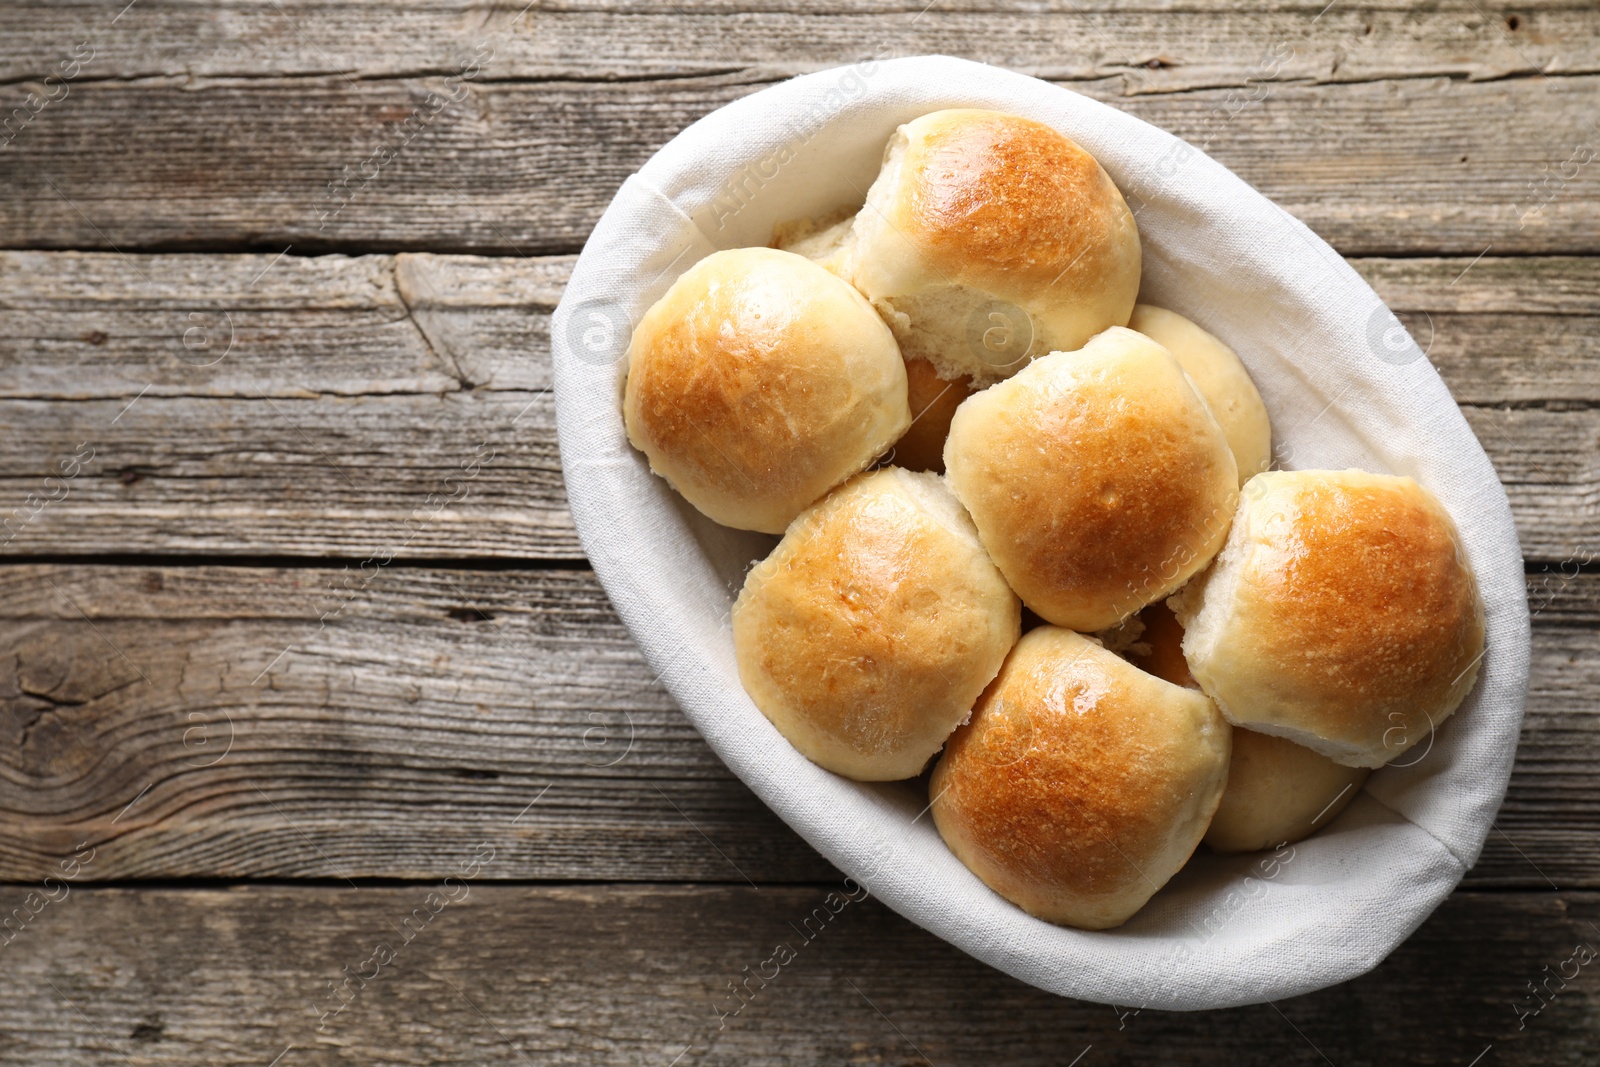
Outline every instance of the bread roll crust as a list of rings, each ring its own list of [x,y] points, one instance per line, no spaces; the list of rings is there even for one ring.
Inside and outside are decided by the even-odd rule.
[[[1148,603],[1169,595],[1209,562],[1225,539],[1238,494],[1235,464],[1222,431],[1172,356],[1152,340],[1124,328],[1111,328],[1078,351],[1042,357],[1018,375],[967,399],[956,412],[945,448],[946,472],[953,490],[972,515],[987,548],[1025,604],[1051,623],[1088,633],[1106,628]]]
[[[1359,792],[1371,771],[1343,766],[1310,749],[1285,739],[1237,727],[1233,733],[1233,747],[1225,792],[1203,840],[1212,850],[1223,854],[1262,850],[1300,841],[1337,817]]]
[[[1245,366],[1231,347],[1191,321],[1173,311],[1141,303],[1135,307],[1127,326],[1166,347],[1186,372],[1223,430],[1235,459],[1241,486],[1251,477],[1268,469],[1272,461],[1272,429],[1265,405]]]
[[[1126,324],[1137,295],[1142,262],[1137,226],[1118,189],[1096,160],[1069,138],[1043,123],[994,111],[955,109],[931,113],[901,127],[889,144],[883,168],[853,226],[839,269],[885,314],[907,358],[929,359],[947,381],[970,375],[981,386],[1015,373],[1027,360],[1054,350],[1075,350],[1103,328]],[[973,339],[989,335],[985,308],[1001,305],[1004,330],[1027,332],[993,353]]]
[[[892,335],[865,300],[846,283],[800,255],[772,249],[742,249],[713,253],[689,269],[643,317],[632,337],[623,409],[629,439],[688,502],[716,521],[737,528],[780,534],[799,512],[885,451],[910,423],[904,364]]]
[[[1299,742],[1347,766],[1377,768],[1427,738],[1473,688],[1484,647],[1486,623],[1476,583],[1451,518],[1434,496],[1409,478],[1350,471],[1266,472],[1248,482],[1229,540],[1213,569],[1172,601],[1185,633],[1183,649],[1195,678],[1232,723]]]
[[[1139,670],[1080,634],[1045,625],[1024,636],[979,701],[972,718],[951,737],[930,781],[931,811],[941,835],[958,858],[996,892],[1041,919],[1088,929],[1113,928],[1132,916],[1185,863],[1204,833],[1224,789],[1232,730],[1204,694],[1173,685]]]
[[[960,269],[966,282],[989,290],[1017,286],[1045,289],[1059,283],[1064,296],[1119,262],[1103,244],[1103,213],[1122,199],[1095,158],[1049,126],[1011,115],[975,110],[951,110],[921,118],[907,129],[912,145],[901,217],[938,265]]]
[[[891,467],[857,476],[798,518],[769,558],[751,571],[733,609],[733,637],[740,678],[755,704],[801,753],[828,770],[859,780],[893,780],[917,775],[969,710],[1020,634],[1020,604],[982,548],[968,518],[935,474],[916,474]]]
[[[923,358],[906,361],[909,406],[912,414],[912,424],[894,445],[894,463],[909,470],[943,472],[943,449],[955,411],[973,391],[969,379],[949,381],[939,378],[933,366]]]

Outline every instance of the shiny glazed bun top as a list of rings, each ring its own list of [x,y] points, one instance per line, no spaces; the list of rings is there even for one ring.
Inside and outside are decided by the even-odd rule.
[[[1232,731],[1203,693],[1170,684],[1136,668],[1087,637],[1045,625],[1025,634],[974,709],[972,720],[953,735],[930,780],[931,810],[938,830],[956,856],[994,890],[1034,916],[1091,930],[1116,926],[1134,914],[1185,863],[1201,839],[1221,796],[1227,774]]]
[[[750,572],[733,609],[733,639],[740,678],[756,706],[802,754],[825,768],[858,780],[892,780],[917,775],[963,719],[1020,634],[1020,604],[984,551],[968,517],[938,476],[890,467],[858,475],[800,515],[772,554]]]
[[[980,387],[1013,374],[1035,355],[1078,348],[1107,327],[1127,324],[1140,283],[1141,255],[1137,226],[1119,191],[1095,159],[1063,134],[1040,122],[992,111],[962,109],[933,112],[899,128],[889,144],[883,168],[834,263],[884,314],[908,359],[927,358],[946,381],[970,376]]]
[[[892,334],[860,294],[839,278],[799,255],[772,249],[752,248],[713,253],[685,272],[641,320],[632,337],[623,406],[628,437],[649,459],[651,467],[700,511],[723,525],[780,534],[799,512],[885,451],[910,423],[905,368]]]
[[[1355,470],[1266,472],[1248,482],[1226,544],[1213,567],[1172,601],[1184,631],[1183,651],[1196,680],[1233,724],[1293,740],[1347,766],[1376,768],[1425,740],[1473,688],[1485,644],[1485,618],[1476,583],[1451,519],[1434,496],[1411,479]]]
[[[1035,361],[1016,376],[972,396],[957,409],[945,448],[946,478],[973,518],[987,549],[1025,604],[1052,624],[1092,633],[1173,592],[1210,561],[1225,539],[1239,492],[1235,464],[1222,431],[1172,356],[1153,340],[1116,326],[1075,352],[1056,352]]]

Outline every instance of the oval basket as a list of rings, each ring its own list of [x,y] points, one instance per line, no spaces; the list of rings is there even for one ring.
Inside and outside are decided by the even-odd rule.
[[[1522,562],[1508,501],[1489,461],[1432,366],[1370,287],[1313,232],[1193,146],[1116,109],[1029,77],[949,57],[916,57],[820,71],[744,97],[686,128],[622,186],[587,243],[551,326],[560,449],[573,518],[592,565],[646,658],[691,721],[733,772],[822,854],[898,912],[990,965],[1054,993],[1117,1005],[1196,1010],[1274,1000],[1343,981],[1373,968],[1430,914],[1476,859],[1504,793],[1516,747],[1528,675],[1529,625]],[[861,784],[824,772],[794,751],[750,702],[737,678],[728,617],[746,568],[769,551],[776,539],[718,528],[680,500],[626,442],[619,404],[630,328],[685,268],[716,249],[768,244],[775,223],[861,203],[896,125],[943,107],[993,107],[1056,126],[1099,158],[1136,213],[1145,249],[1142,300],[1177,310],[1233,345],[1251,371],[1273,417],[1278,465],[1291,468],[1359,468],[1412,476],[1437,494],[1457,520],[1488,609],[1488,645],[1477,687],[1457,714],[1393,765],[1374,774],[1347,811],[1311,839],[1275,853],[1219,858],[1201,847],[1189,864],[1124,927],[1100,933],[1061,928],[1033,919],[989,890],[948,852],[925,813],[927,799],[918,783]]]

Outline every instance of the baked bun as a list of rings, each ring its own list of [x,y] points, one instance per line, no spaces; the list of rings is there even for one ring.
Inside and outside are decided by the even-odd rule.
[[[971,721],[953,734],[930,780],[931,811],[942,837],[958,858],[996,892],[1038,918],[1088,929],[1115,927],[1130,917],[1185,863],[1201,839],[1222,794],[1229,760],[1231,730],[1204,694],[1172,685],[1135,668],[1087,637],[1047,625],[1025,634],[974,708]]]
[[[1224,541],[1239,492],[1235,464],[1221,429],[1173,357],[1152,339],[1116,326],[1095,337],[1079,351],[1046,355],[1012,378],[972,396],[957,410],[945,448],[946,472],[952,489],[973,517],[986,548],[1026,605],[1050,623],[1085,632],[1105,629],[1146,604],[1169,595],[1209,562]]]
[[[892,335],[865,300],[846,283],[803,257],[779,250],[754,248],[715,252],[686,271],[644,316],[632,336],[623,406],[628,438],[679,493],[714,521],[737,528],[780,534],[795,516],[837,484],[868,465],[904,432],[910,421],[904,365]]]
[[[1214,852],[1229,853],[1256,851],[1298,841],[1334,819],[1355,797],[1371,772],[1367,769],[1342,766],[1308,748],[1284,739],[1240,728],[1233,731],[1233,747],[1226,788],[1203,840]]]
[[[927,358],[946,381],[968,376],[981,386],[1014,374],[1031,358],[1055,350],[1074,350],[1107,327],[1125,325],[1136,300],[1142,268],[1137,226],[1119,191],[1095,159],[1067,137],[1043,123],[993,111],[959,109],[934,112],[900,127],[888,144],[884,164],[854,222],[841,272],[871,300],[889,322],[907,359]]]
[[[1452,520],[1432,494],[1408,478],[1347,471],[1264,472],[1247,482],[1228,541],[1213,567],[1172,601],[1185,632],[1183,651],[1195,678],[1233,724],[1295,741],[1348,766],[1377,768],[1428,737],[1472,689],[1485,645],[1485,620],[1479,594]]]
[[[1226,786],[1204,840],[1213,851],[1224,853],[1253,851],[1299,841],[1333,820],[1355,798],[1370,771],[1342,766],[1308,748],[1283,739],[1236,727]],[[1147,606],[1137,617],[1143,627],[1128,656],[1131,663],[1172,683],[1198,689],[1181,651],[1183,630],[1167,603],[1160,602]]]
[[[1147,336],[1169,350],[1183,368],[1223,429],[1237,464],[1240,484],[1272,466],[1272,430],[1263,400],[1239,357],[1230,347],[1183,316],[1166,309],[1142,304],[1135,306],[1128,327]]]
[[[954,413],[962,402],[973,392],[969,378],[947,381],[939,378],[931,363],[923,359],[907,360],[908,400],[912,418],[911,426],[894,445],[894,464],[911,470],[940,472],[944,471],[943,448]]]
[[[861,781],[891,780],[916,776],[969,711],[1020,635],[1020,604],[983,550],[971,522],[937,476],[888,467],[856,477],[797,518],[772,554],[749,573],[731,614],[739,677],[756,705],[800,753],[827,769]]]

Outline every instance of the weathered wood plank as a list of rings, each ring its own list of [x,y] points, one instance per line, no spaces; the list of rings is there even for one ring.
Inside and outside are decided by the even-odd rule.
[[[7,740],[0,748],[0,878],[48,868],[53,850],[86,838],[102,843],[95,877],[280,876],[428,876],[435,870],[440,843],[489,826],[503,826],[519,847],[496,876],[647,879],[740,877],[702,836],[702,828],[737,864],[777,880],[819,876],[829,868],[733,780],[657,685],[589,572],[461,572],[371,567],[274,571],[204,568],[0,568],[8,621],[0,660]]]
[[[433,884],[386,888],[243,886],[220,890],[78,888],[45,909],[5,952],[0,979],[0,1053],[10,1062],[44,1065],[118,1062],[223,1065],[296,1065],[485,1063],[592,1064],[1018,1064],[1216,1064],[1468,1064],[1492,1047],[1492,1064],[1562,1067],[1592,1064],[1600,1023],[1594,1008],[1594,964],[1578,965],[1575,946],[1600,947],[1597,894],[1456,894],[1376,971],[1345,985],[1276,1004],[1197,1014],[1117,1009],[1053,997],[995,972],[868,899],[844,903],[826,922],[812,917],[839,883],[754,890],[743,886],[515,887],[455,882],[443,890],[457,899],[432,915],[425,902]],[[454,867],[473,857],[475,837],[467,833],[440,857]],[[1552,977],[1553,1000],[1534,1016],[1528,985]],[[729,989],[764,970],[771,980],[749,979],[747,1007]],[[767,964],[779,943],[789,946],[794,958]],[[22,889],[7,886],[7,907]]]
[[[1597,522],[1596,501],[1600,494],[1600,409],[1565,410],[1551,407],[1503,408],[1466,407],[1463,412],[1489,456],[1510,498],[1524,554],[1529,560],[1590,561],[1600,554],[1600,526]]]
[[[16,535],[4,552],[81,551],[98,538],[113,551],[434,556],[575,558],[581,555],[562,492],[549,383],[548,320],[569,262],[517,261],[487,270],[484,263],[430,256],[425,272],[392,257],[123,257],[19,253],[0,256],[0,363],[17,386],[0,405],[0,420],[19,431],[0,439],[0,492]],[[62,481],[62,462],[87,455],[77,476]]]
[[[0,555],[110,552],[337,555],[359,559],[380,548],[411,558],[576,558],[580,553],[562,492],[549,395],[549,316],[570,268],[571,258],[208,256],[0,252],[0,365],[9,384],[0,417],[17,432],[0,438],[0,513],[16,534]],[[1600,329],[1600,259],[1485,259],[1356,260],[1418,336],[1463,405],[1509,488],[1528,557],[1560,561],[1600,553],[1594,501],[1600,490]],[[449,506],[430,519],[439,498],[461,490],[460,465],[495,452]],[[61,483],[62,462],[92,453],[76,478]]]
[[[295,398],[447,393],[470,389],[547,390],[550,386],[548,321],[570,273],[573,257],[489,259],[459,256],[143,256],[127,259],[111,254],[0,252],[0,365],[7,369],[7,398],[58,401],[144,397]]]
[[[1502,257],[1488,255],[1471,260],[1425,257],[1401,259],[1354,258],[1349,261],[1397,312],[1428,311],[1432,313],[1587,316],[1600,315],[1600,257]]]
[[[287,257],[166,255],[124,259],[113,253],[0,252],[0,359],[8,372],[8,397],[46,400],[127,398],[148,387],[146,396],[299,397],[315,394],[440,393],[464,388],[541,390],[549,387],[548,317],[561,295],[574,259],[432,255]],[[1600,402],[1600,257],[1484,258],[1479,260],[1358,258],[1351,261],[1398,311],[1463,403],[1485,406],[1532,401]]]
[[[1600,269],[1600,257],[1504,258],[1487,256],[1477,260],[1425,258],[1409,259],[1356,258],[1350,261],[1397,313],[1443,375],[1459,403],[1485,407],[1545,402],[1575,406],[1600,402]]]
[[[361,78],[408,76],[455,69],[487,41],[494,51],[483,63],[483,78],[639,78],[741,69],[781,78],[893,49],[895,55],[964,54],[1019,71],[1062,80],[1121,77],[1129,93],[1244,84],[1270,44],[1286,42],[1295,50],[1275,76],[1287,80],[1346,81],[1439,74],[1481,80],[1539,69],[1567,73],[1600,69],[1594,11],[1570,0],[1539,0],[1510,9],[1455,0],[1421,9],[1400,4],[1367,4],[1351,10],[1316,3],[1288,4],[1268,10],[1237,0],[1179,4],[1143,2],[1116,7],[1005,2],[970,10],[954,4],[882,3],[818,6],[798,3],[617,3],[484,9],[463,0],[441,3],[338,3],[298,0],[199,5],[145,1],[115,22],[105,5],[22,2],[0,7],[0,80],[47,78],[78,41],[89,41],[95,51],[81,78],[180,74],[194,77],[296,75],[342,72]]]
[[[541,254],[576,250],[623,179],[677,132],[714,108],[765,85],[742,73],[640,81],[519,83],[470,81],[448,86],[443,76],[364,81],[327,77],[209,80],[170,77],[75,84],[69,96],[34,115],[0,154],[0,177],[11,193],[0,205],[0,247],[340,251],[411,250]],[[1578,75],[1472,82],[1440,76],[1325,85],[1290,83],[1123,97],[1120,77],[1072,84],[1208,148],[1214,155],[1348,254],[1594,253],[1600,250],[1600,184],[1588,179],[1599,139],[1591,115],[1600,75]],[[0,115],[22,105],[25,88],[0,87]]]
[[[564,502],[554,429],[553,401],[549,392],[489,392],[345,397],[193,399],[170,397],[78,402],[0,401],[0,422],[18,431],[0,438],[0,496],[12,503],[9,553],[105,551],[292,554],[344,556],[576,558],[582,554]],[[74,456],[85,458],[76,477],[60,477]]]
[[[496,878],[783,880],[827,877],[831,868],[727,773],[655,682],[591,574],[579,571],[463,571],[390,567],[365,580],[359,570],[11,565],[0,574],[0,879],[40,878],[81,840],[96,844],[93,879],[169,877],[428,877],[452,841],[497,831],[516,844]],[[1600,695],[1600,575],[1530,576],[1536,620],[1532,690],[1510,795],[1471,885],[1600,887],[1600,720],[1588,712]]]

